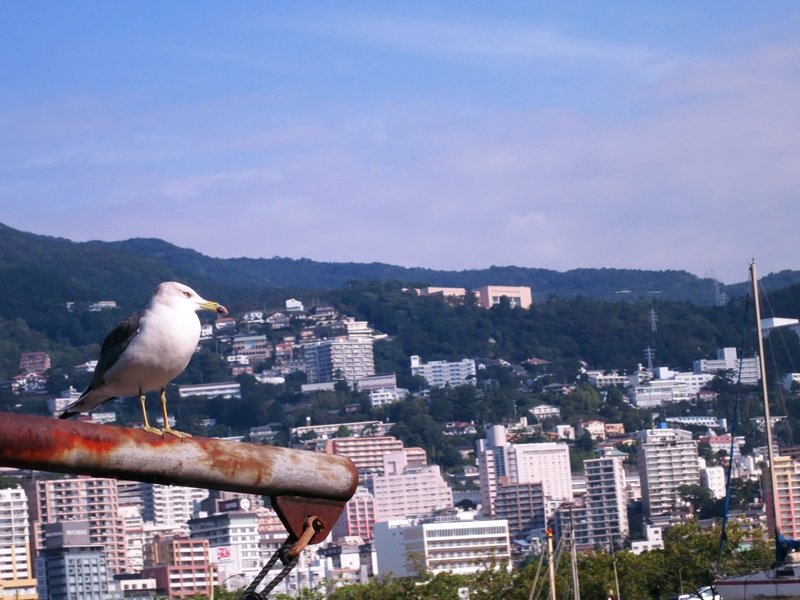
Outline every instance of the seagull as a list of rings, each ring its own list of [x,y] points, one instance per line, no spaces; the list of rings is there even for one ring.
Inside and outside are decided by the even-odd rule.
[[[200,335],[200,323],[196,311],[206,310],[227,315],[227,309],[218,303],[205,300],[189,287],[178,282],[164,282],[159,285],[146,307],[123,320],[108,335],[102,345],[100,358],[91,382],[79,399],[69,406],[59,418],[66,419],[76,414],[88,412],[117,397],[139,396],[144,420],[144,430],[162,436],[169,433],[183,439],[192,435],[172,429],[168,423],[165,388],[168,382],[183,372],[196,349]],[[149,426],[145,405],[145,394],[160,388],[160,402],[164,420],[163,430]]]

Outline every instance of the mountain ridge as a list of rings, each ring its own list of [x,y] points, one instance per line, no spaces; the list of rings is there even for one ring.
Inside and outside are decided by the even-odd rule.
[[[95,241],[75,242],[68,239],[23,232],[0,223],[0,274],[18,281],[38,269],[40,277],[49,271],[51,278],[78,300],[97,296],[110,297],[122,293],[139,303],[147,298],[157,283],[166,279],[179,279],[223,298],[235,289],[258,293],[267,290],[327,290],[341,288],[356,280],[396,280],[408,285],[475,288],[484,285],[525,285],[531,287],[534,300],[542,301],[551,296],[566,297],[584,296],[607,301],[636,300],[641,297],[677,301],[688,300],[698,304],[713,304],[715,299],[715,281],[680,270],[648,270],[605,268],[579,268],[562,272],[536,267],[503,266],[457,271],[447,271],[418,267],[402,267],[379,262],[363,263],[320,262],[304,258],[213,258],[189,248],[183,248],[156,238],[135,238],[112,242]],[[785,270],[762,278],[764,289],[774,289],[800,283],[800,271]],[[720,286],[730,296],[747,294],[747,283]]]

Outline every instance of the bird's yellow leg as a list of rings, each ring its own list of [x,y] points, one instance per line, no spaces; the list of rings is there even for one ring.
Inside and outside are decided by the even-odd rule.
[[[145,396],[140,387],[139,393],[139,397],[141,405],[144,422],[143,430],[152,433],[163,436],[163,431],[153,427],[152,428],[149,424],[145,406]]]
[[[166,393],[165,388],[161,388],[160,400],[164,422],[164,427],[163,432],[172,434],[182,440],[187,437],[191,439],[192,435],[187,433],[178,431],[173,429],[169,426],[166,404]]]

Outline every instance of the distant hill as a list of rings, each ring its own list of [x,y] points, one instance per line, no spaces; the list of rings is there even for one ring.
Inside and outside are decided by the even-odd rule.
[[[714,303],[714,282],[683,271],[651,271],[624,269],[578,269],[562,272],[552,270],[511,266],[459,271],[443,271],[421,268],[408,268],[380,263],[330,263],[288,258],[215,258],[156,239],[134,239],[118,242],[73,242],[66,239],[25,233],[0,224],[0,275],[5,302],[0,316],[12,317],[32,304],[111,299],[128,308],[141,305],[160,281],[177,279],[202,290],[204,295],[226,302],[246,302],[282,291],[297,293],[341,288],[351,281],[398,281],[408,284],[474,288],[489,284],[530,286],[535,300],[542,301],[551,296],[567,298],[581,296],[609,301],[634,301],[641,297],[692,302],[707,305]],[[784,271],[766,277],[761,281],[768,290],[800,282],[800,271]],[[723,287],[731,295],[744,295],[746,284]]]

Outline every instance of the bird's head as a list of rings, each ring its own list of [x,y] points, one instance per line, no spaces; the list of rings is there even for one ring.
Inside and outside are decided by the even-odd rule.
[[[216,313],[227,314],[228,312],[226,308],[218,303],[206,300],[200,296],[190,287],[180,283],[174,282],[165,282],[159,285],[153,297],[153,302],[160,302],[174,306],[185,306],[195,311],[204,310],[208,310]]]

